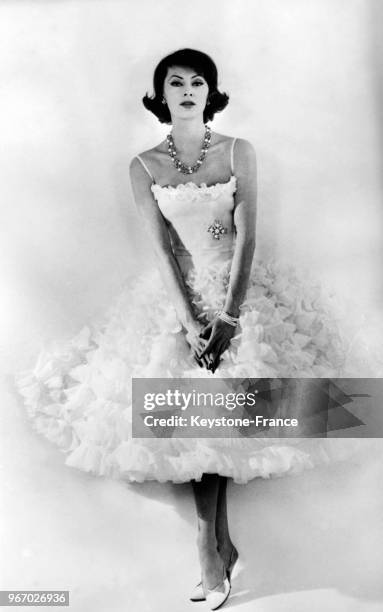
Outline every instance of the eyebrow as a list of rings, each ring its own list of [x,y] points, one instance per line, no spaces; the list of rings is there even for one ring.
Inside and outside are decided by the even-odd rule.
[[[183,79],[183,77],[179,75],[175,74],[173,74],[168,77],[169,79],[175,77],[180,78],[178,79]],[[199,77],[204,78],[202,74],[197,74],[199,73],[192,75],[192,78]]]

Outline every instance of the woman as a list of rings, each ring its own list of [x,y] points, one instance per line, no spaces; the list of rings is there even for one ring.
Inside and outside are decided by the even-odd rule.
[[[322,377],[339,375],[342,359],[340,340],[315,290],[302,288],[295,277],[270,265],[259,265],[251,272],[255,245],[256,159],[252,145],[244,139],[237,139],[214,132],[205,124],[228,104],[228,96],[218,91],[216,66],[208,55],[185,48],[162,59],[154,73],[154,97],[144,96],[144,106],[173,128],[165,140],[133,159],[130,170],[135,200],[155,253],[159,269],[126,286],[107,314],[103,325],[94,329],[86,327],[71,342],[41,354],[34,370],[16,377],[35,428],[67,452],[66,464],[98,474],[135,481],[154,480],[192,483],[198,518],[198,546],[202,580],[190,595],[193,602],[206,599],[210,609],[216,609],[228,598],[232,571],[239,555],[229,534],[226,503],[227,477],[242,484],[257,476],[266,478],[297,472],[341,455],[338,443],[335,448],[317,439],[275,439],[265,436],[250,438],[131,438],[131,378],[207,377],[213,378],[270,377]]]
[[[204,124],[227,105],[228,97],[217,90],[217,70],[208,56],[193,50],[181,50],[164,59],[157,68],[154,78],[155,99],[144,98],[144,105],[162,120],[172,124],[172,134],[157,146],[135,158],[131,165],[131,177],[135,200],[151,236],[163,277],[168,287],[187,340],[198,364],[214,372],[235,333],[241,306],[246,293],[255,245],[256,171],[255,151],[247,140],[236,140],[208,130]],[[230,540],[226,511],[226,478],[215,474],[204,474],[200,482],[192,481],[198,516],[198,544],[202,575],[202,581],[191,596],[192,600],[204,599],[206,594],[211,609],[216,609],[228,597],[230,575],[239,554]],[[193,267],[193,255],[202,259],[203,267],[211,257],[222,263],[232,260],[230,271],[230,283],[223,310],[203,326],[190,300],[183,279]],[[173,216],[170,210],[168,220],[166,216],[167,206],[177,206],[177,202],[165,200],[165,208],[161,213],[162,191],[169,185],[183,186],[196,185],[189,180],[197,171],[199,184],[209,185],[220,190],[223,185],[230,185],[230,193],[222,201],[223,210],[218,212],[220,219],[214,220],[217,209],[217,200],[203,202],[204,211],[199,209],[194,215],[185,214],[186,227],[182,224],[167,225]],[[216,236],[207,230],[214,223],[222,232]],[[236,189],[235,206],[231,206],[232,195],[231,182]],[[232,256],[232,242],[234,226],[236,233],[235,252]],[[234,175],[234,145],[235,149],[235,184],[232,180]],[[154,202],[153,195],[158,198],[158,205]]]

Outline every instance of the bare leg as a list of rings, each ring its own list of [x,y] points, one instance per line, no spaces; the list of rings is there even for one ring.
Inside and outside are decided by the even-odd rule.
[[[226,494],[227,486],[227,478],[225,477],[219,476],[219,484],[217,500],[216,529],[216,535],[219,553],[225,564],[225,567],[228,568],[233,550],[234,546],[230,537],[227,514],[227,498]]]
[[[222,560],[217,549],[216,523],[217,507],[217,503],[220,477],[216,474],[203,474],[202,478],[200,482],[192,481],[193,491],[196,505],[198,520],[198,530],[197,543],[201,568],[202,581],[205,587],[209,589],[214,589],[223,579],[223,571]]]

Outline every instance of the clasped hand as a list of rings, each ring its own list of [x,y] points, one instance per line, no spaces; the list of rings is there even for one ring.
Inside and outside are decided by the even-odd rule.
[[[187,337],[189,343],[194,351],[194,358],[200,366],[212,371],[214,373],[218,366],[221,360],[221,356],[229,346],[232,338],[235,334],[236,328],[216,317],[213,321],[209,322],[200,332],[198,336],[192,341]]]

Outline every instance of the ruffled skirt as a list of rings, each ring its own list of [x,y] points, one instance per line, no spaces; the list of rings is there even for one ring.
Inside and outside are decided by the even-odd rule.
[[[343,338],[329,303],[325,301],[318,287],[303,284],[292,271],[276,265],[257,263],[252,274],[246,300],[242,306],[239,330],[214,375],[196,364],[173,306],[157,271],[125,284],[101,323],[84,327],[76,337],[67,342],[51,347],[40,354],[33,370],[18,373],[15,380],[34,428],[58,446],[65,454],[65,464],[97,475],[139,482],[147,480],[182,482],[201,479],[203,472],[215,473],[233,478],[236,483],[245,483],[258,476],[266,478],[298,473],[319,464],[346,459],[359,447],[355,439],[275,438],[132,438],[131,378],[178,378],[221,377],[225,378],[284,377],[335,378],[355,375],[350,368],[350,339]],[[185,283],[197,316],[206,322],[224,303],[229,276],[230,261],[187,273]]]

